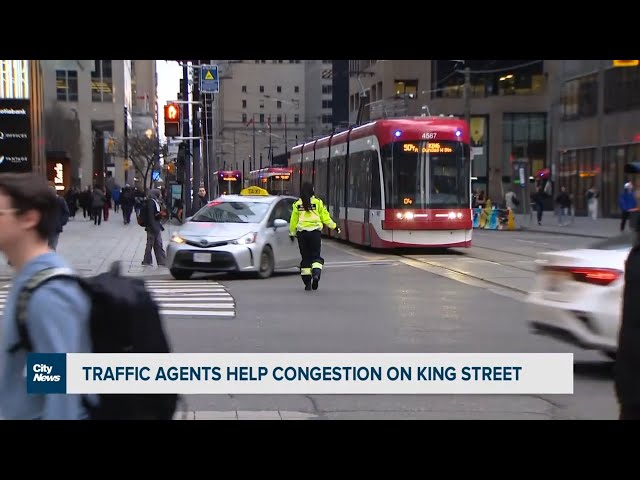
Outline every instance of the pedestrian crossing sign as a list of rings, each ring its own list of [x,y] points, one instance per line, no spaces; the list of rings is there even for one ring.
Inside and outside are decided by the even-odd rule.
[[[219,88],[218,65],[201,65],[200,74],[200,93],[219,93]]]

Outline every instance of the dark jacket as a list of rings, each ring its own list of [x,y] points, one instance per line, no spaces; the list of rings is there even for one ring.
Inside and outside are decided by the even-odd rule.
[[[619,330],[618,347],[615,366],[615,390],[619,403],[626,406],[640,409],[640,304],[638,300],[640,293],[640,246],[636,245],[631,250],[626,262],[621,325]]]
[[[556,203],[560,205],[560,207],[565,208],[569,208],[571,205],[571,200],[567,192],[560,192],[556,198]]]
[[[60,196],[56,196],[57,205],[58,209],[57,210],[56,233],[60,233],[63,231],[63,227],[67,224],[70,214],[70,211],[67,202],[64,198]]]
[[[195,215],[196,212],[205,206],[206,206],[209,201],[205,196],[204,198],[199,195],[197,195],[193,202],[192,207],[191,215]]]
[[[151,232],[157,235],[164,229],[160,222],[161,214],[160,216],[160,211],[156,206],[155,202],[150,198],[146,200],[147,216],[147,223],[145,229],[147,232]]]

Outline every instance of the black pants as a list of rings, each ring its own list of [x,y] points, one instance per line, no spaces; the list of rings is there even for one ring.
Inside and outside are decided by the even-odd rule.
[[[325,260],[320,256],[321,252],[321,230],[314,230],[312,231],[302,231],[298,232],[297,236],[301,257],[300,267],[302,279],[306,286],[311,280],[312,276],[319,279],[323,264]]]
[[[94,220],[94,224],[97,225],[101,225],[103,209],[105,209],[102,207],[92,207],[92,215]]]
[[[623,211],[621,215],[621,221],[620,230],[623,231],[624,231],[626,223],[630,216],[630,212],[628,211]]]

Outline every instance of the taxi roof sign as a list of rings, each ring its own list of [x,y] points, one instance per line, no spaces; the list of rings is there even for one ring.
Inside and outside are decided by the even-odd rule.
[[[251,186],[241,190],[240,195],[251,196],[269,196],[269,195],[268,191],[262,188],[255,186]]]

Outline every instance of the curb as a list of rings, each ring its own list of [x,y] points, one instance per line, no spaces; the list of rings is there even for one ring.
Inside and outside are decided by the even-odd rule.
[[[577,232],[565,231],[560,232],[553,230],[545,230],[537,229],[533,228],[533,229],[525,227],[520,227],[520,230],[530,232],[537,233],[556,234],[566,236],[583,237],[588,238],[607,239],[612,237],[616,235],[606,236],[608,235],[601,235],[582,233]]]

